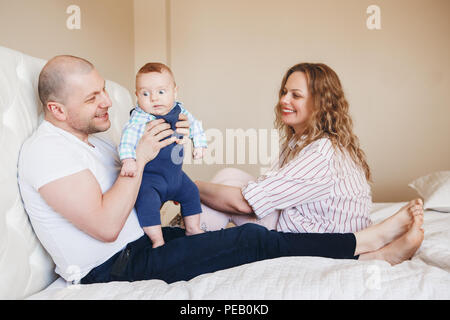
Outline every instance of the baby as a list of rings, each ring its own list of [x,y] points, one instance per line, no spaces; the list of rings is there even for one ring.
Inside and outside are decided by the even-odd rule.
[[[171,200],[179,202],[186,229],[186,236],[204,232],[200,227],[200,218],[201,208],[198,188],[182,170],[183,148],[182,144],[172,143],[166,147],[162,148],[157,156],[145,166],[141,185],[135,206],[140,225],[151,240],[153,248],[163,245],[164,241],[161,227],[160,208],[166,201]],[[171,129],[175,132],[175,124],[178,120],[180,112],[187,115],[190,125],[190,132],[189,136],[193,141],[193,155],[196,160],[202,158],[207,147],[205,134],[200,123],[188,111],[184,109],[181,103],[176,101],[177,89],[173,75],[169,67],[160,63],[148,63],[139,70],[136,76],[136,86],[137,106],[132,110],[130,119],[124,127],[119,147],[119,155],[122,162],[121,176],[134,176],[137,170],[135,150],[148,122],[152,120],[162,118],[171,125]],[[179,139],[183,136],[175,133]]]

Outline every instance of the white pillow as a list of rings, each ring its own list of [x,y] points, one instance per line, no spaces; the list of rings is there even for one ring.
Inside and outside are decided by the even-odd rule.
[[[450,212],[450,171],[442,171],[440,172],[435,172],[431,174],[421,177],[415,180],[408,185],[410,187],[417,191],[424,200],[424,209],[430,209],[438,211],[446,212]]]

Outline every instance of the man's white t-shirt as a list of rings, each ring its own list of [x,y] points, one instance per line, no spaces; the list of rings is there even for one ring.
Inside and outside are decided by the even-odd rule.
[[[102,242],[90,236],[76,227],[46,203],[39,193],[39,188],[57,179],[88,169],[92,172],[104,193],[114,184],[118,176],[120,168],[120,162],[114,145],[98,137],[90,136],[89,141],[94,147],[90,146],[71,134],[44,120],[33,135],[24,142],[20,153],[18,167],[18,178],[21,194],[25,207],[37,236],[56,264],[55,272],[68,281],[78,280],[85,276],[90,270],[104,262],[125,247],[127,243],[134,241],[143,235],[143,231],[139,224],[135,213],[133,209],[116,241],[109,243]]]

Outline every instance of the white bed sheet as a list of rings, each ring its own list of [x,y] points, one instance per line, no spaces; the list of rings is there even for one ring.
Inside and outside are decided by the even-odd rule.
[[[200,299],[243,299],[247,300],[258,299],[429,299],[450,299],[450,214],[426,210],[424,220],[425,238],[423,244],[412,259],[392,267],[385,261],[364,261],[340,260],[312,257],[290,257],[274,259],[252,263],[233,268],[199,276],[189,281],[181,281],[169,284],[159,280],[152,280],[132,282],[114,282],[103,284],[79,285],[68,285],[64,280],[59,279],[46,289],[28,298],[31,299]],[[373,209],[372,218],[374,222],[379,222],[398,210],[405,203],[375,203]]]

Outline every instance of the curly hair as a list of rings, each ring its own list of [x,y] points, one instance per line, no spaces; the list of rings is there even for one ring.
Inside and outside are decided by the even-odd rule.
[[[363,170],[368,181],[372,181],[370,169],[367,163],[365,154],[360,147],[359,139],[353,132],[353,123],[349,111],[349,105],[346,99],[338,76],[331,68],[324,64],[318,63],[300,63],[292,67],[288,70],[283,78],[279,94],[279,99],[282,98],[284,89],[287,81],[290,75],[295,72],[303,72],[306,76],[309,92],[312,99],[313,110],[305,129],[302,133],[302,137],[296,136],[295,132],[293,128],[285,124],[281,118],[282,115],[280,101],[275,107],[275,117],[274,126],[279,132],[281,140],[281,150],[285,150],[291,138],[292,139],[295,135],[298,143],[298,147],[288,154],[284,161],[283,165],[296,156],[305,147],[314,141],[321,138],[326,137],[330,140],[335,150],[345,151],[346,150],[354,162]]]

